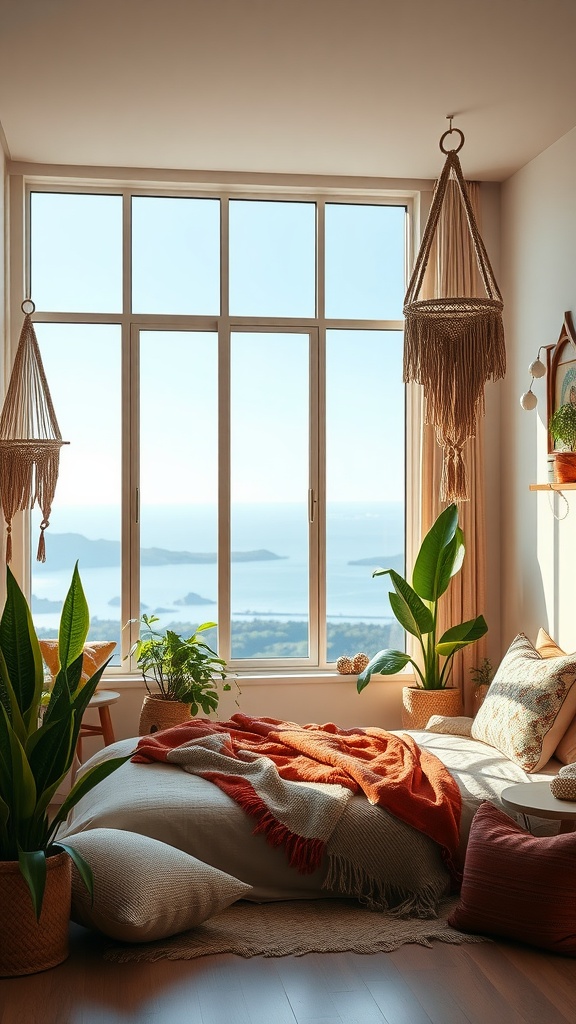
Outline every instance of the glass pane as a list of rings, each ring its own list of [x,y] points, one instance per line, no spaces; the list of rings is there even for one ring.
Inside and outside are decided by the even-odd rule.
[[[220,200],[171,197],[132,197],[132,308],[136,313],[198,315],[218,315],[220,308]]]
[[[234,315],[296,317],[311,317],[315,315],[315,220],[315,203],[233,200],[230,204],[230,312]]]
[[[102,312],[117,313],[122,311],[122,197],[115,195],[67,194],[36,192],[31,194],[31,294],[37,310],[69,312]]]
[[[140,571],[141,613],[159,616],[159,630],[170,628],[183,636],[190,636],[199,624],[217,619],[217,335],[211,332],[143,331],[140,335],[141,410],[140,415]],[[205,632],[205,639],[213,647],[217,644],[216,630]]]
[[[309,656],[308,571],[309,404],[309,337],[302,334],[236,334],[232,336],[231,371],[231,563],[232,657],[237,658],[305,658]]]
[[[326,204],[326,292],[325,305],[327,317],[345,319],[402,319],[405,288],[404,264],[406,211],[404,207],[345,204]]]
[[[117,645],[112,664],[120,664],[121,464],[121,333],[119,325],[41,324],[35,325],[47,379],[62,437],[70,443],[61,448],[59,475],[49,527],[46,532],[46,563],[36,562],[36,547],[39,534],[40,512],[35,508],[32,515],[32,610],[39,637],[57,637],[62,602],[68,589],[76,559],[91,615],[89,640],[115,640]]]
[[[388,597],[388,577],[371,578],[374,568],[394,568],[404,573],[405,473],[404,426],[404,386],[402,382],[402,332],[356,331],[331,331],[327,332],[326,378],[327,494],[327,587],[328,661],[362,652],[372,656],[385,646],[404,650],[404,636],[391,612]]]

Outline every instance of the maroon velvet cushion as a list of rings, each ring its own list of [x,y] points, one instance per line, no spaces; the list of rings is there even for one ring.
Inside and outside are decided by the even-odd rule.
[[[512,939],[569,956],[576,956],[576,833],[537,838],[527,832],[505,813],[487,801],[481,804],[472,822],[466,856],[460,902],[449,918],[450,925],[463,931]]]

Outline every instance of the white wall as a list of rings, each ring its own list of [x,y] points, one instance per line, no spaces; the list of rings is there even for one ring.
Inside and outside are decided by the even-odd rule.
[[[500,507],[502,566],[502,642],[505,649],[519,630],[534,639],[539,626],[547,628],[562,647],[571,651],[576,649],[576,492],[567,492],[570,511],[561,522],[553,515],[565,515],[564,499],[541,492],[529,492],[529,483],[547,481],[546,379],[534,382],[539,405],[534,413],[521,410],[519,398],[531,381],[527,368],[542,345],[557,343],[565,311],[576,311],[576,128],[511,177],[502,187],[502,283],[504,292],[508,359],[508,373],[502,389],[501,418],[501,474]]]

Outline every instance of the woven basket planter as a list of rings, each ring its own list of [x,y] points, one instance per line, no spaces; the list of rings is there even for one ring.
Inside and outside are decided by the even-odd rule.
[[[167,700],[149,695],[144,698],[139,723],[139,735],[145,735],[163,730],[183,723],[191,719],[191,705],[177,701]]]
[[[403,688],[402,695],[403,699],[402,718],[403,727],[411,730],[424,729],[428,721],[432,715],[439,715],[453,717],[461,715],[461,691],[456,688],[448,688],[437,690],[428,690],[413,686]]]
[[[71,901],[71,861],[67,854],[63,852],[46,860],[47,876],[41,915],[38,923],[34,914],[30,892],[20,872],[18,861],[0,861],[0,918],[3,930],[3,940],[0,946],[0,977],[27,975],[49,969],[63,962],[68,957],[68,937]]]

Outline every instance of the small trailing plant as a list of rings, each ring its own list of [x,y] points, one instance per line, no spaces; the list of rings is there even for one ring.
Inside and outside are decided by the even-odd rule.
[[[91,621],[76,563],[69,591],[63,605],[59,629],[60,668],[49,696],[43,690],[44,678],[42,658],[29,607],[11,571],[7,569],[7,596],[0,624],[0,861],[18,861],[21,873],[29,889],[36,918],[40,917],[46,881],[46,859],[63,851],[70,856],[90,894],[93,889],[92,873],[88,865],[74,848],[56,838],[58,828],[78,800],[132,756],[110,759],[86,771],[72,788],[54,818],[49,817],[49,805],[72,766],[83,714],[108,662],[81,686],[83,648]]]
[[[361,692],[375,673],[390,675],[400,671],[410,663],[416,675],[417,685],[426,690],[445,689],[450,677],[453,655],[459,650],[477,641],[488,631],[483,615],[451,627],[439,639],[437,635],[438,605],[452,578],[461,568],[465,553],[464,536],[458,524],[458,508],[452,503],[440,514],[423,540],[414,566],[411,585],[395,569],[376,569],[372,576],[389,576],[394,589],[389,595],[391,609],[401,626],[418,640],[420,651],[420,663],[403,651],[385,649],[376,654],[357,678],[357,691]]]
[[[485,658],[479,666],[471,667],[469,671],[473,683],[477,688],[481,686],[489,687],[492,681],[494,674],[494,668],[491,662],[488,658]]]
[[[216,622],[206,622],[198,626],[193,635],[185,639],[170,628],[163,633],[154,628],[159,617],[144,614],[139,621],[141,625],[141,635],[131,648],[130,654],[134,657],[143,677],[148,693],[168,701],[179,701],[190,705],[192,716],[197,715],[200,707],[206,715],[217,710],[220,698],[217,679],[221,681],[223,691],[231,691],[230,683],[224,681],[227,677],[226,663],[204,640],[201,634],[216,626]]]
[[[576,452],[576,404],[569,402],[558,407],[552,415],[549,422],[549,433],[553,440],[564,446],[564,450],[572,452]]]

